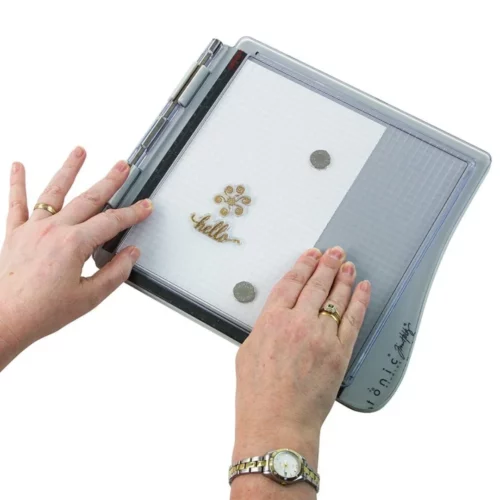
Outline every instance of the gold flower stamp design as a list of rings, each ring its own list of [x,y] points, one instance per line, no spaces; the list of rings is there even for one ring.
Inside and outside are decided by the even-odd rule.
[[[251,198],[245,194],[245,188],[242,184],[235,187],[228,185],[224,190],[224,194],[219,194],[214,197],[215,203],[224,205],[219,212],[224,218],[234,211],[235,216],[241,216],[244,212],[244,206],[247,206],[251,204]]]
[[[229,185],[224,189],[224,194],[219,194],[214,197],[215,204],[222,205],[219,211],[220,216],[225,217],[233,213],[238,217],[244,214],[244,206],[248,207],[251,203],[251,198],[245,194],[246,188],[242,185],[233,186]],[[198,215],[192,212],[191,221],[195,229],[218,243],[230,242],[241,244],[240,239],[229,236],[230,226],[228,223],[221,220],[212,220],[212,214]]]

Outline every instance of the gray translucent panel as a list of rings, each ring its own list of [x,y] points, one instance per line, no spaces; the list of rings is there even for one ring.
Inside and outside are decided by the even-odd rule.
[[[353,362],[374,331],[374,327],[406,273],[410,271],[409,266],[426,240],[430,239],[439,228],[439,219],[445,217],[445,204],[453,202],[450,198],[467,168],[466,162],[436,147],[394,127],[388,127],[377,146],[317,242],[318,248],[323,249],[336,244],[343,246],[349,257],[357,266],[358,280],[369,279],[373,287],[372,300],[353,355]]]

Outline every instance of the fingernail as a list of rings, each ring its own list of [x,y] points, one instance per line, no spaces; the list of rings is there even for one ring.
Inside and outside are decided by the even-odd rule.
[[[342,272],[344,273],[352,276],[354,273],[354,264],[350,262],[346,262],[342,267]]]
[[[371,287],[371,283],[367,280],[364,281],[360,283],[360,289],[366,292],[368,292],[369,291]]]
[[[84,153],[84,149],[78,146],[74,149],[74,153],[76,157],[82,157]]]
[[[14,174],[18,172],[20,167],[19,163],[15,162],[12,165],[12,174]]]
[[[152,204],[151,200],[147,199],[145,199],[141,201],[141,206],[147,209],[151,209],[152,208]]]
[[[312,248],[308,250],[307,250],[305,254],[306,255],[312,257],[316,259],[319,259],[322,254],[320,250],[316,248]]]
[[[338,260],[340,260],[344,258],[344,253],[343,249],[337,246],[336,247],[330,248],[327,253],[330,256]]]
[[[121,172],[125,172],[129,168],[128,164],[124,161],[120,162],[114,167]]]
[[[131,247],[131,250],[130,248],[129,253],[134,263],[139,259],[140,255],[140,250],[136,247]]]

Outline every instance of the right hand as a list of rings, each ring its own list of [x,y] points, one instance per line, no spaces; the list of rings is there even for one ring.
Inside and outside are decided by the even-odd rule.
[[[236,439],[233,460],[237,461],[247,457],[261,455],[270,450],[282,447],[294,448],[305,456],[312,466],[316,466],[320,429],[331,409],[347,369],[354,345],[369,303],[371,287],[369,281],[362,281],[352,293],[356,272],[353,262],[344,262],[345,253],[339,246],[322,253],[316,249],[309,250],[300,257],[294,266],[274,288],[252,332],[238,351],[236,362],[237,380],[236,415]],[[340,325],[332,318],[318,313],[326,301],[334,302],[342,317]]]

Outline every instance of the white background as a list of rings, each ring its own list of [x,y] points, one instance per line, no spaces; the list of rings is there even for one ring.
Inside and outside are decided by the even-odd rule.
[[[232,45],[242,35],[251,35],[423,119],[489,151],[494,159],[500,157],[498,130],[498,26],[492,2],[354,2],[285,2],[124,2],[1,1],[0,12],[0,204],[6,211],[9,168],[13,160],[23,161],[27,168],[31,204],[75,144],[83,144],[89,157],[72,193],[78,193],[103,175],[116,160],[127,157],[187,69],[214,35]],[[226,476],[233,440],[234,346],[125,285],[96,311],[30,348],[0,374],[0,499],[98,499],[229,498]],[[495,164],[451,241],[432,288],[407,376],[396,396],[381,413],[360,415],[336,405],[324,428],[320,458],[321,498],[379,499],[499,498],[498,475],[499,424],[499,309],[498,230],[500,174]]]

